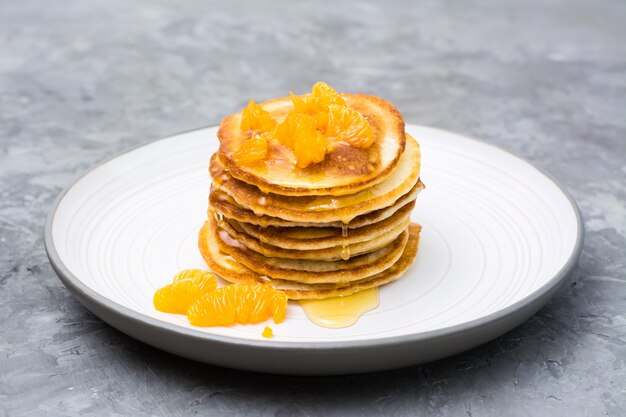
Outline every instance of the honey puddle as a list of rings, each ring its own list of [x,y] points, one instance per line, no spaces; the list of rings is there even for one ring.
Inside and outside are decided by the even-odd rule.
[[[341,328],[348,327],[356,323],[359,318],[365,313],[374,309],[379,305],[379,288],[372,288],[349,296],[341,297],[336,297],[319,300],[300,300],[299,302],[308,318],[314,323],[322,327],[329,328]]]

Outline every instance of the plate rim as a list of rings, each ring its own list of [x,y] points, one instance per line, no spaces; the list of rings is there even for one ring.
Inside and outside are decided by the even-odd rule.
[[[506,307],[480,318],[463,323],[439,329],[405,335],[356,340],[308,342],[295,342],[247,339],[209,333],[176,325],[131,309],[108,298],[85,285],[63,262],[55,247],[52,234],[52,224],[60,204],[71,189],[87,176],[100,167],[124,155],[144,147],[178,136],[218,127],[213,125],[191,129],[132,147],[105,159],[91,167],[78,176],[66,187],[57,196],[47,217],[44,232],[44,247],[50,263],[60,280],[86,309],[107,323],[111,324],[85,304],[82,297],[109,313],[151,328],[157,330],[195,339],[204,342],[213,342],[222,344],[241,345],[268,350],[287,350],[291,351],[321,349],[336,351],[359,348],[381,348],[422,342],[451,336],[480,329],[513,316],[518,312],[532,305],[560,287],[576,265],[582,251],[585,231],[580,210],[575,200],[569,191],[548,172],[515,153],[479,139],[436,127],[407,123],[405,127],[425,128],[479,142],[484,145],[494,148],[526,163],[559,188],[570,204],[575,216],[577,225],[576,240],[574,247],[563,267],[543,285],[529,295]]]

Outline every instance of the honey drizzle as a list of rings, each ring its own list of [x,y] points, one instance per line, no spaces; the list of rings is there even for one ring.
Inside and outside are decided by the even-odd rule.
[[[349,260],[351,256],[351,252],[349,246],[344,244],[342,244],[342,247],[341,258],[345,261]]]
[[[349,242],[347,238],[348,236],[348,226],[346,223],[342,223],[342,247],[341,258],[345,261],[349,260],[351,255],[349,244]]]
[[[312,211],[319,211],[337,209],[360,204],[366,201],[370,200],[374,197],[374,193],[368,189],[355,194],[338,197],[326,196],[320,196],[314,197],[312,201],[304,206],[303,210]]]
[[[348,327],[356,323],[363,314],[376,308],[379,304],[379,290],[377,287],[369,289],[344,297],[336,297],[318,300],[300,300],[299,302],[308,318],[317,325],[327,328],[341,328]]]

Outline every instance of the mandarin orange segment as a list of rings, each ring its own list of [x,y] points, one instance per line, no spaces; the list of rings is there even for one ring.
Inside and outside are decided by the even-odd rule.
[[[268,140],[275,139],[282,145],[290,149],[296,157],[296,165],[300,168],[305,168],[312,164],[323,161],[326,154],[334,150],[338,142],[343,142],[355,147],[368,148],[375,140],[374,133],[367,119],[358,112],[348,108],[346,102],[337,91],[324,82],[318,82],[312,88],[310,93],[300,96],[289,93],[294,107],[278,125],[268,112],[251,100],[243,112],[241,130],[254,130],[258,133],[251,139],[243,143],[238,151],[233,155],[236,161],[242,163],[250,163],[268,158]],[[278,145],[273,141],[271,146]]]
[[[276,324],[284,320],[286,313],[286,296],[282,292],[261,284],[232,284],[205,294],[191,305],[187,311],[187,317],[192,325],[203,327],[212,326],[225,326],[237,323],[244,324],[252,324],[262,322],[272,316]]]
[[[298,96],[291,92],[290,95],[293,104],[294,110],[297,113],[307,114],[314,113],[317,107],[317,102],[310,95]]]
[[[188,270],[184,270],[175,275],[173,281],[175,283],[180,282],[186,280],[192,280],[199,287],[201,292],[206,292],[215,290],[217,287],[217,280],[215,276],[210,272],[199,269],[190,269]]]
[[[254,100],[251,100],[243,111],[240,129],[243,131],[251,130],[261,132],[268,132],[272,130],[276,124],[275,120],[271,117],[270,113],[263,109],[261,105],[255,103]]]
[[[247,164],[260,161],[266,158],[268,151],[267,139],[263,136],[256,134],[253,137],[243,142],[239,149],[233,154],[233,158],[238,162],[243,164]]]
[[[314,118],[315,127],[322,132],[325,133],[328,122],[329,115],[327,111],[321,111],[319,112],[313,116]]]
[[[286,315],[286,311],[288,299],[285,293],[281,291],[274,291],[273,297],[272,312],[272,316],[275,323],[279,323],[284,321]]]
[[[313,163],[320,162],[323,160],[327,150],[328,140],[316,128],[316,123],[314,118],[310,115],[291,112],[282,123],[278,125],[274,132],[274,137],[282,144],[292,149],[296,157],[298,167],[304,168]]]
[[[184,314],[190,305],[198,299],[203,293],[198,285],[193,282],[193,280],[186,280],[176,283],[169,284],[164,287],[157,290],[154,295],[153,302],[156,309],[163,312],[177,314]]]
[[[282,122],[277,125],[272,135],[283,145],[293,149],[295,136],[296,125],[298,117],[298,113],[291,111],[287,116]]]
[[[293,150],[297,160],[296,165],[300,168],[305,168],[311,164],[323,161],[325,157],[328,145],[328,139],[315,129],[309,133],[299,135],[296,139]]]
[[[323,82],[317,82],[312,88],[311,93],[301,96],[297,96],[290,92],[290,97],[294,107],[294,111],[298,113],[314,115],[320,112],[326,111],[327,107],[332,104],[345,106],[346,104],[342,97],[331,87]]]
[[[319,107],[326,107],[330,105],[337,105],[346,106],[346,103],[337,91],[324,82],[317,82],[312,88],[312,94],[317,100]],[[324,110],[320,108],[319,110]]]
[[[328,122],[326,128],[326,136],[332,138],[336,141],[341,141],[346,142],[355,147],[366,148],[372,144],[375,138],[371,127],[363,115],[358,112],[344,106],[334,105],[328,106]]]
[[[325,136],[316,129],[314,118],[308,115],[302,115],[298,114],[295,125],[293,150],[297,160],[297,166],[301,168],[305,168],[312,163],[321,162],[324,158],[327,150],[328,140]]]
[[[175,276],[173,282],[156,291],[153,298],[153,304],[157,310],[168,313],[181,314],[185,314],[190,305],[205,293],[215,290],[217,287],[217,279],[211,272],[196,269],[182,271]]]

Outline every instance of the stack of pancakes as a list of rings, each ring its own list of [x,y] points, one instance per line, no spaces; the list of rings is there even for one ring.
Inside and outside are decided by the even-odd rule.
[[[210,172],[213,180],[209,200],[208,220],[199,232],[199,246],[202,256],[212,270],[226,280],[235,283],[265,283],[282,290],[292,299],[316,299],[348,295],[396,280],[407,270],[416,256],[419,240],[420,226],[409,221],[417,194],[425,187],[420,180],[420,148],[416,140],[405,133],[402,116],[389,102],[373,96],[341,94],[348,107],[359,112],[367,119],[375,134],[375,142],[369,148],[358,148],[340,142],[321,162],[298,169],[285,147],[270,140],[267,158],[254,164],[239,164],[233,155],[250,135],[240,130],[242,112],[223,119],[218,134],[221,148],[211,157]],[[288,97],[261,104],[279,123],[293,107]]]

